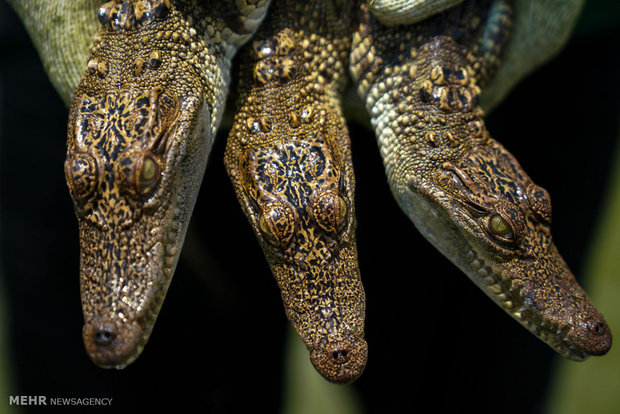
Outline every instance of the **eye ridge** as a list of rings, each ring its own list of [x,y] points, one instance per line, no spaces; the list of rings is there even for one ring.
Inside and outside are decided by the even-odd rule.
[[[552,208],[550,196],[546,189],[533,183],[527,186],[526,191],[527,198],[531,209],[537,218],[548,225],[551,225],[552,219]]]
[[[345,198],[339,193],[332,191],[325,191],[316,196],[312,203],[312,215],[319,226],[326,232],[334,234],[341,232],[346,228],[347,220],[348,204]]]
[[[72,193],[79,201],[83,202],[87,201],[93,196],[99,176],[98,165],[96,160],[92,155],[85,153],[79,153],[68,158],[65,162],[65,170],[66,180]]]
[[[263,236],[268,242],[277,247],[283,247],[289,244],[293,237],[295,229],[295,217],[290,208],[283,204],[279,203],[270,203],[263,206],[258,217],[258,226]]]

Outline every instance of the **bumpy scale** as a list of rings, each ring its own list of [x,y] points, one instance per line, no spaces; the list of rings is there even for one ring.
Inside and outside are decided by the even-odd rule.
[[[576,360],[606,353],[611,345],[611,335],[607,325],[577,282],[553,244],[550,230],[551,204],[548,192],[532,182],[511,154],[490,136],[484,124],[482,111],[478,105],[481,92],[496,72],[511,31],[512,9],[510,1],[469,1],[414,26],[385,27],[376,21],[363,5],[360,24],[354,36],[351,57],[351,71],[370,114],[391,187],[397,201],[425,237],[462,270],[488,295],[511,315],[563,356]]]
[[[364,328],[365,298],[357,262],[354,209],[354,179],[348,133],[340,106],[340,95],[345,83],[352,28],[352,10],[350,2],[326,1],[302,2],[287,0],[272,3],[270,14],[253,39],[240,53],[239,107],[227,143],[225,162],[241,205],[260,242],[280,289],[287,316],[309,350],[312,363],[325,378],[335,383],[349,383],[360,375],[366,365],[367,345],[363,337]]]
[[[149,336],[173,274],[223,106],[228,84],[231,59],[237,47],[249,37],[258,25],[267,7],[267,1],[256,1],[238,10],[238,2],[221,1],[214,7],[207,7],[202,1],[126,0],[106,2],[99,10],[100,31],[95,37],[86,71],[75,92],[71,106],[68,130],[68,145],[65,173],[78,217],[81,255],[80,276],[84,319],[83,337],[89,357],[99,366],[121,368],[132,362],[140,353]]]

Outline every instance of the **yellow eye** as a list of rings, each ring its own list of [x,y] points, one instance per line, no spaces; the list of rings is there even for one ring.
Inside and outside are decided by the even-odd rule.
[[[149,155],[144,155],[138,164],[140,166],[137,175],[135,184],[138,195],[144,196],[151,192],[159,181],[160,173],[160,167],[156,160]]]
[[[495,215],[491,217],[489,224],[490,230],[495,234],[501,237],[511,240],[514,238],[514,234],[510,226],[500,215]]]
[[[146,153],[140,150],[131,150],[121,157],[116,166],[116,172],[121,188],[127,193],[136,198],[141,198],[147,196],[155,188],[159,181],[161,174],[161,168],[158,162],[150,153]]]
[[[144,157],[140,173],[139,181],[139,185],[142,190],[146,189],[152,185],[157,179],[159,174],[159,167],[155,160],[150,157]]]

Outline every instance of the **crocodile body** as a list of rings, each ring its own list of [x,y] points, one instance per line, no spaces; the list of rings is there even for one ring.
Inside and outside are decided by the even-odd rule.
[[[604,319],[578,284],[553,243],[550,230],[551,204],[548,192],[532,182],[511,154],[491,137],[485,126],[479,105],[481,93],[497,71],[511,31],[513,16],[511,1],[469,1],[414,26],[389,28],[378,23],[364,6],[351,53],[351,69],[374,126],[389,183],[398,202],[423,235],[464,272],[502,308],[565,357],[577,360],[606,353],[611,345],[610,331]]]
[[[80,275],[83,309],[85,321],[83,332],[85,346],[91,359],[100,366],[120,368],[132,362],[139,354],[151,331],[173,274],[210,149],[221,114],[228,85],[231,59],[237,47],[257,25],[257,21],[242,18],[241,12],[227,19],[237,19],[239,34],[229,30],[224,38],[224,14],[234,12],[233,6],[222,4],[221,16],[193,1],[144,0],[105,3],[99,10],[100,32],[95,38],[85,74],[76,89],[70,109],[67,156],[65,172],[78,217],[81,255]]]
[[[349,137],[340,105],[341,94],[345,85],[352,28],[352,10],[350,2],[343,3],[320,1],[305,4],[294,1],[273,1],[268,17],[251,42],[239,54],[238,110],[227,143],[225,162],[239,200],[262,246],[281,291],[288,318],[310,351],[312,363],[326,379],[339,383],[350,382],[360,375],[366,363],[367,345],[363,338],[365,302],[357,260],[354,208],[354,180]]]

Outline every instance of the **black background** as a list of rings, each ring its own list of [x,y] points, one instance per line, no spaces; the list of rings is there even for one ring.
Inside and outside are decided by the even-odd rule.
[[[236,201],[222,162],[226,130],[218,134],[179,265],[153,334],[140,359],[123,371],[97,369],[83,350],[81,335],[82,320],[78,276],[78,240],[76,220],[63,175],[67,110],[48,81],[21,23],[6,4],[0,1],[0,210],[0,253],[9,338],[0,345],[10,353],[14,394],[77,397],[112,397],[116,412],[161,408],[200,408],[202,412],[277,412],[282,404],[284,345],[287,324],[277,287],[260,249]],[[541,413],[552,374],[553,352],[499,309],[449,262],[425,242],[395,203],[388,188],[374,137],[360,125],[351,124],[351,131],[357,186],[358,251],[367,298],[366,336],[370,355],[365,374],[353,385],[367,413],[406,412],[430,404],[433,412],[461,411],[468,407],[476,412]],[[590,1],[571,42],[555,60],[524,81],[488,119],[489,129],[516,157],[530,176],[552,194],[554,214],[554,240],[571,268],[580,276],[585,252],[597,218],[618,133],[620,84],[618,80],[620,29],[616,2]]]

